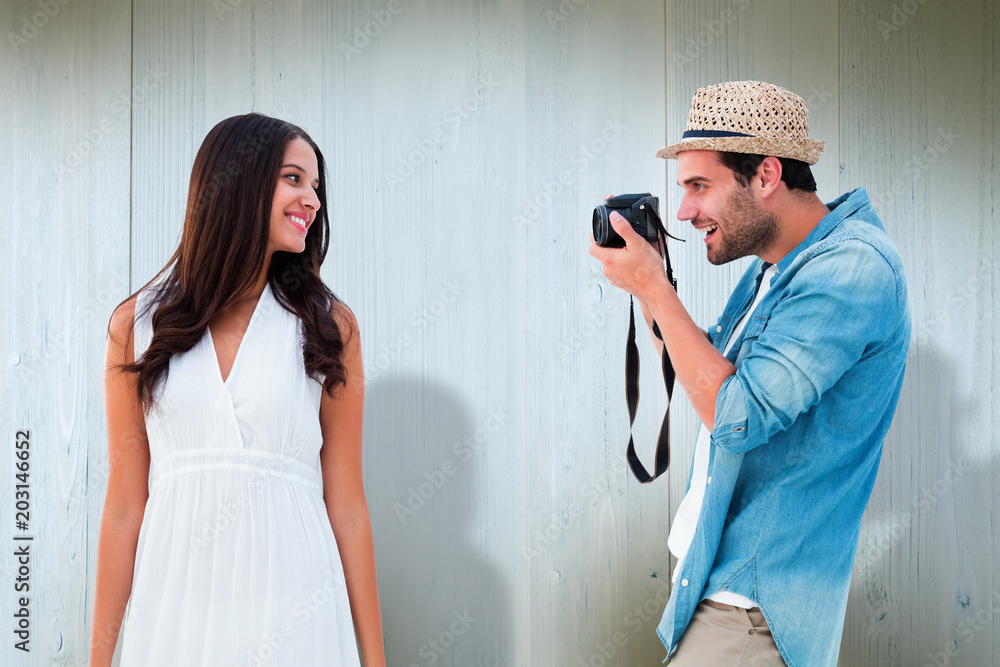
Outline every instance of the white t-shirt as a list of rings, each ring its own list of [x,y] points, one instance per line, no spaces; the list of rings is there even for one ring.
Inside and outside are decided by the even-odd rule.
[[[675,584],[695,533],[706,489],[711,480],[707,475],[709,455],[710,435],[703,423],[699,430],[695,448],[691,484],[675,515],[668,538],[668,547],[678,560],[671,581]],[[764,274],[754,301],[736,326],[727,344],[724,354],[728,354],[732,346],[739,337],[749,318],[769,289],[771,280],[776,273],[776,265],[771,265]],[[747,597],[728,591],[719,591],[707,597],[713,601],[749,609],[758,606]]]

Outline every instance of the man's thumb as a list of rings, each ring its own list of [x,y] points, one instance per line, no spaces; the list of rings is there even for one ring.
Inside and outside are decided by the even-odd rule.
[[[622,216],[617,211],[613,211],[609,216],[609,220],[614,230],[624,239],[628,240],[631,236],[635,236],[636,233],[629,222]]]

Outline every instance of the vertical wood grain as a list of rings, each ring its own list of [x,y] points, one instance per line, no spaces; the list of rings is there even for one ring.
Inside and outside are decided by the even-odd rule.
[[[220,13],[195,2],[185,11],[145,2],[136,10],[136,31],[147,45],[136,62],[166,61],[175,74],[161,107],[136,120],[144,135],[136,150],[151,170],[137,205],[156,219],[138,243],[151,276],[176,244],[192,157],[205,133],[221,118],[254,110],[295,122],[308,131],[325,152],[333,240],[323,273],[330,285],[352,308],[359,319],[368,381],[366,432],[366,479],[376,543],[389,664],[424,664],[430,654],[438,664],[504,664],[514,660],[512,572],[517,512],[510,509],[525,504],[516,471],[523,466],[518,424],[518,342],[507,332],[523,321],[517,285],[525,276],[502,231],[508,224],[501,211],[507,195],[501,185],[513,181],[519,162],[508,159],[523,121],[520,93],[523,64],[518,56],[520,8],[418,3],[312,3],[282,7],[263,2],[244,2]],[[398,513],[412,489],[431,489],[412,516]]]
[[[129,161],[130,47],[128,2],[100,2],[45,5],[27,1],[4,4],[2,72],[5,94],[3,195],[4,219],[0,241],[4,251],[4,350],[5,463],[0,485],[4,518],[1,609],[8,629],[0,649],[0,663],[7,665],[87,664],[93,572],[101,505],[107,476],[107,452],[103,424],[103,373],[106,329],[112,310],[129,291]],[[17,430],[30,430],[30,528],[24,532],[14,527],[14,439]],[[13,577],[18,571],[13,535],[30,535],[30,591],[15,592]],[[23,595],[29,599],[30,654],[16,649],[12,630],[16,600]]]
[[[318,142],[327,160],[332,239],[323,277],[359,317],[366,372],[365,479],[375,536],[387,654],[391,665],[658,665],[664,651],[655,634],[674,563],[665,545],[670,523],[685,490],[698,422],[681,390],[675,391],[670,478],[640,486],[623,465],[628,424],[622,381],[628,297],[609,285],[588,252],[591,211],[605,193],[648,191],[658,196],[670,232],[689,240],[671,247],[681,298],[702,327],[713,323],[746,262],[711,268],[700,240],[677,213],[676,162],[654,158],[655,150],[679,139],[695,89],[724,80],[760,79],[788,87],[808,101],[811,135],[828,143],[814,171],[825,202],[858,185],[867,187],[908,270],[914,328],[906,381],[862,530],[841,650],[840,665],[924,665],[946,655],[951,666],[1000,664],[996,536],[1000,530],[997,444],[997,230],[1000,16],[990,0],[953,2],[734,0],[608,3],[567,1],[270,3],[260,0],[99,2],[67,2],[24,44],[5,38],[0,68],[12,113],[0,137],[0,153],[15,156],[2,179],[0,246],[5,248],[5,401],[10,431],[32,429],[35,612],[30,656],[0,646],[3,665],[86,664],[98,529],[108,467],[102,384],[106,325],[114,306],[159,270],[179,242],[193,157],[209,129],[227,116],[258,110],[299,124]],[[634,431],[640,456],[650,463],[664,399],[652,344],[641,334],[642,400]],[[37,2],[17,1],[0,13],[9,31],[18,35],[39,9]],[[0,612],[12,617],[11,558],[0,559]],[[12,477],[0,477],[0,507],[13,497]]]
[[[656,3],[605,4],[545,2],[529,13],[525,28],[528,44],[525,122],[528,134],[523,191],[514,194],[506,228],[523,239],[527,260],[526,309],[528,376],[524,390],[527,408],[529,507],[522,530],[523,566],[530,580],[531,664],[637,664],[661,662],[665,653],[654,631],[658,617],[656,595],[666,584],[667,483],[664,479],[650,486],[638,485],[624,463],[629,424],[623,385],[625,339],[628,322],[628,295],[607,283],[599,263],[588,255],[593,207],[606,195],[648,191],[660,197],[662,212],[664,164],[654,154],[663,144],[663,8]],[[649,467],[666,398],[654,351],[642,329],[639,342],[644,361],[640,405],[635,431],[637,449]],[[651,600],[654,613],[632,614]]]
[[[809,136],[827,142],[824,151],[813,171],[821,200],[829,201],[841,195],[838,180],[839,141],[838,94],[838,41],[837,4],[832,2],[750,2],[742,0],[717,0],[707,3],[667,1],[667,143],[680,141],[694,92],[702,86],[733,80],[761,80],[787,88],[805,99],[809,113]],[[679,296],[698,325],[706,329],[713,325],[723,310],[731,292],[750,260],[745,258],[717,268],[706,260],[702,234],[691,231],[690,223],[676,218],[683,191],[676,185],[677,161],[668,159],[667,185],[669,206],[667,215],[685,244],[674,243]],[[685,494],[700,422],[681,390],[676,392],[673,462],[670,473],[670,513],[671,520]],[[677,560],[670,556],[670,574]]]
[[[841,3],[841,98],[842,188],[865,186],[900,251],[908,274],[913,323],[906,382],[885,447],[879,477],[866,516],[856,562],[841,657],[843,665],[990,664],[1000,663],[1000,646],[995,642],[1000,595],[996,563],[997,487],[995,370],[996,366],[996,197],[998,18],[994,3],[971,0],[957,3]]]

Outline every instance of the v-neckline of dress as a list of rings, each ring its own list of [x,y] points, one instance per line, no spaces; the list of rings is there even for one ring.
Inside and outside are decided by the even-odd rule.
[[[210,326],[206,327],[209,345],[214,364],[216,377],[218,378],[224,387],[228,389],[230,383],[236,370],[246,339],[254,325],[254,321],[260,308],[262,302],[270,289],[270,285],[267,281],[264,288],[255,305],[246,329],[238,345],[228,376],[223,380],[221,366],[211,332]]]

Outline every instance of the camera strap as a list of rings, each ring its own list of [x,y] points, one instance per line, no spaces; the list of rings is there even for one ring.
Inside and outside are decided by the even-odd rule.
[[[630,418],[630,434],[627,452],[627,460],[633,474],[639,482],[645,484],[653,481],[668,469],[670,457],[669,446],[669,413],[675,377],[675,372],[658,326],[654,320],[651,330],[663,346],[662,357],[662,370],[668,401],[658,438],[655,455],[654,474],[650,475],[640,461],[635,451],[632,430],[639,400],[639,354],[635,339],[636,333],[633,298],[630,294],[630,318],[626,351],[626,396]],[[676,280],[674,279],[666,245],[666,236],[671,236],[663,228],[658,216],[653,212],[662,235],[666,274],[671,285],[676,289]]]

